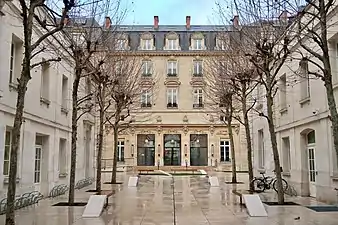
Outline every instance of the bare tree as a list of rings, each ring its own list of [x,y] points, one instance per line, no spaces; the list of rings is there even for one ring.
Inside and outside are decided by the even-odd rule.
[[[89,91],[79,98],[79,86],[82,78],[89,78],[89,82],[91,82],[91,76],[98,73],[104,62],[103,60],[99,60],[95,65],[92,64],[91,59],[95,53],[107,50],[101,48],[105,43],[109,43],[110,37],[114,32],[116,27],[114,25],[121,21],[126,12],[120,9],[120,0],[112,1],[100,1],[91,3],[86,6],[83,11],[79,10],[70,15],[65,31],[65,37],[66,44],[63,46],[67,46],[74,63],[74,75],[72,93],[72,126],[71,149],[71,166],[69,188],[68,205],[74,205],[75,183],[76,155],[77,145],[77,124],[80,118],[87,113],[90,112],[93,106],[92,99],[93,93]],[[104,23],[103,27],[98,24],[103,13],[111,15],[105,17]],[[113,25],[111,18],[115,19]]]
[[[337,161],[338,163],[338,120],[337,105],[334,96],[332,73],[332,68],[330,60],[329,47],[329,30],[334,29],[338,22],[332,17],[336,15],[335,9],[337,5],[335,0],[312,0],[310,1],[306,1],[307,5],[303,7],[301,7],[291,27],[288,31],[288,34],[293,37],[295,41],[295,46],[297,43],[301,46],[293,52],[292,51],[293,57],[299,60],[301,64],[305,65],[307,71],[304,71],[311,76],[309,78],[322,79],[326,92],[330,114],[330,119],[332,123],[334,143],[334,147],[336,152]]]
[[[111,183],[115,185],[116,181],[118,150],[118,136],[121,131],[127,129],[131,123],[136,122],[136,115],[142,114],[142,109],[148,107],[147,103],[151,102],[156,90],[156,78],[155,74],[143,73],[142,75],[143,64],[140,58],[136,55],[123,51],[119,54],[116,54],[109,60],[110,76],[113,82],[111,94],[111,98],[114,103],[106,118],[113,130],[114,143],[113,164]],[[150,116],[143,112],[143,122]],[[142,98],[149,98],[145,104],[142,100]]]
[[[55,61],[60,61],[60,58],[52,58],[38,62],[34,62],[34,59],[39,55],[44,52],[45,48],[40,48],[43,44],[49,40],[52,35],[62,30],[64,26],[64,21],[69,11],[75,7],[75,2],[72,0],[67,0],[63,1],[64,9],[62,12],[57,12],[48,7],[44,0],[33,0],[28,2],[23,0],[19,0],[20,8],[20,13],[22,21],[24,38],[23,36],[23,42],[24,54],[22,64],[22,69],[20,77],[13,83],[17,83],[17,93],[18,91],[15,117],[12,132],[12,144],[10,154],[10,160],[9,181],[7,194],[6,225],[11,225],[15,224],[14,202],[16,190],[17,164],[17,155],[20,139],[20,132],[23,119],[23,113],[26,93],[28,84],[31,79],[31,70],[36,67]],[[35,25],[42,34],[35,41],[33,36]]]
[[[234,30],[238,31],[246,39],[245,44],[241,49],[243,55],[247,56],[249,60],[253,65],[258,76],[258,82],[264,86],[265,90],[267,113],[261,112],[258,114],[267,119],[271,143],[277,181],[278,199],[279,204],[284,204],[284,193],[282,179],[282,169],[280,165],[280,161],[275,131],[274,116],[274,98],[277,91],[277,77],[290,52],[288,48],[290,42],[288,36],[282,36],[287,28],[288,23],[280,19],[280,15],[288,8],[290,2],[286,1],[259,0],[257,1],[250,0],[248,1],[234,0],[235,8],[239,16],[234,17],[233,22]],[[223,6],[219,4],[218,9],[221,18],[228,18]],[[247,49],[248,43],[250,43],[252,48]],[[241,42],[236,43],[241,46]]]

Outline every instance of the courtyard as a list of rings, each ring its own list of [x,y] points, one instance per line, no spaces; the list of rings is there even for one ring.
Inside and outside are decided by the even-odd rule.
[[[123,184],[116,186],[106,184],[102,185],[104,190],[115,189],[117,193],[109,199],[109,206],[103,212],[100,218],[81,218],[85,206],[69,207],[52,206],[53,204],[68,200],[66,195],[51,199],[41,200],[37,205],[21,209],[16,211],[16,221],[18,225],[125,225],[169,225],[173,224],[186,225],[190,224],[197,225],[219,225],[223,224],[242,225],[270,224],[275,225],[290,225],[294,224],[305,225],[315,225],[319,224],[336,225],[338,218],[338,212],[319,213],[304,207],[310,205],[322,205],[311,198],[293,197],[287,197],[287,201],[291,201],[300,204],[288,206],[265,206],[269,217],[249,217],[245,208],[239,204],[239,199],[231,193],[233,189],[246,190],[247,186],[247,174],[239,174],[237,178],[245,183],[233,185],[224,183],[231,180],[231,173],[218,173],[214,172],[213,176],[218,176],[220,183],[220,187],[210,187],[207,178],[199,176],[174,176],[174,186],[172,186],[172,178],[165,176],[141,176],[138,187],[127,187],[128,179],[131,174],[119,173],[119,179]],[[93,185],[76,191],[76,202],[86,202],[92,193],[85,191],[93,189]],[[276,197],[274,193],[269,192],[261,195],[262,201],[273,201]],[[103,180],[108,182],[110,174],[104,173]],[[4,215],[2,215],[0,224],[4,224]]]

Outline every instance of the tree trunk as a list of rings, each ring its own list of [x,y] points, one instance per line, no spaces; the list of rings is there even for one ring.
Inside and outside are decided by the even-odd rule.
[[[278,204],[284,204],[284,192],[282,182],[282,174],[280,163],[279,154],[277,144],[277,140],[276,136],[275,131],[273,116],[273,98],[271,95],[267,94],[267,102],[268,122],[270,137],[271,142],[272,146],[273,156],[274,160],[276,177],[277,181],[278,199]]]
[[[15,225],[15,210],[14,205],[16,190],[17,166],[17,156],[20,144],[20,139],[21,135],[20,133],[23,120],[23,112],[24,108],[25,96],[27,88],[28,81],[30,80],[30,70],[29,68],[30,64],[30,60],[26,61],[24,59],[23,68],[18,86],[18,90],[16,110],[13,129],[12,130],[12,144],[10,154],[9,182],[8,185],[7,194],[6,225]]]
[[[230,141],[231,156],[232,168],[232,183],[237,183],[237,176],[236,165],[235,148],[233,136],[232,123],[232,116],[233,112],[232,107],[232,100],[228,107],[227,112],[228,110],[227,121],[227,125]]]
[[[250,192],[253,192],[254,190],[254,186],[253,182],[251,182],[253,179],[253,174],[252,155],[252,148],[251,141],[250,126],[248,116],[247,104],[246,100],[246,89],[243,85],[242,87],[242,97],[241,95],[242,103],[242,110],[244,121],[244,125],[246,134],[247,148],[247,161],[248,165],[249,181],[249,188]]]
[[[114,144],[113,163],[113,167],[112,172],[111,183],[114,184],[116,183],[117,173],[117,168],[118,146],[118,123],[115,123],[114,128],[113,126]]]
[[[104,110],[105,106],[104,104],[105,90],[104,86],[102,89],[100,85],[99,86],[99,94],[100,96],[99,101],[103,101],[100,103],[99,104],[99,126],[98,141],[97,160],[96,187],[96,192],[97,190],[100,195],[101,193],[101,172],[102,156],[103,142],[104,122]]]
[[[77,137],[77,123],[78,119],[77,117],[78,111],[77,107],[79,106],[77,105],[78,99],[78,89],[80,81],[82,70],[78,68],[75,71],[75,78],[73,82],[72,99],[72,125],[71,146],[71,163],[70,174],[68,204],[73,206],[74,202],[75,188],[75,177],[76,167]]]

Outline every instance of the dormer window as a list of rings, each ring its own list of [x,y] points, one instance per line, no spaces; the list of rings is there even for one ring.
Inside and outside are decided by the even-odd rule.
[[[148,32],[141,34],[141,36],[140,45],[138,49],[141,50],[156,50],[154,43],[154,39],[153,35],[149,32]]]
[[[120,39],[118,41],[117,39],[116,49],[119,50],[126,50],[126,40]]]
[[[126,34],[117,34],[117,35],[114,40],[115,40],[115,50],[121,51],[122,50],[129,50],[128,41],[128,35]]]
[[[218,35],[216,39],[216,45],[215,49],[218,50],[228,50],[230,42],[230,39],[228,34],[221,34],[223,35]]]
[[[190,50],[204,50],[206,49],[205,44],[204,35],[201,33],[196,33],[191,36],[191,43]]]
[[[170,32],[170,33],[166,35],[165,45],[164,50],[179,50],[181,49],[179,45],[179,37],[176,33],[172,32]]]

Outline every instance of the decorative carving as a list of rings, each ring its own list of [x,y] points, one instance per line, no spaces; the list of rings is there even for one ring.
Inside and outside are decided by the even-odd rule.
[[[162,127],[161,126],[157,126],[157,131],[158,135],[160,135],[162,131]]]
[[[170,32],[166,35],[166,39],[172,39],[170,40],[174,39],[175,40],[179,38],[178,34],[174,32]]]
[[[134,135],[135,133],[135,127],[131,126],[133,127],[130,127],[130,134]]]
[[[205,81],[204,81],[203,77],[194,76],[196,77],[192,77],[190,83],[190,85],[197,87],[200,87],[205,85]]]
[[[189,130],[187,126],[186,125],[183,127],[183,131],[186,136]]]
[[[177,77],[167,77],[164,83],[164,85],[169,86],[174,86],[176,87],[180,85],[181,83]]]
[[[177,130],[175,129],[170,129],[167,131],[170,135],[170,133],[177,133]]]
[[[234,129],[236,134],[238,135],[240,130],[240,127],[238,126],[237,125]]]
[[[109,125],[105,125],[105,131],[107,136],[110,132],[112,128],[113,127]]]
[[[210,133],[213,137],[213,135],[215,131],[215,129],[213,125],[212,124],[209,128]]]
[[[218,135],[228,135],[228,131],[226,130],[222,130],[216,133]]]
[[[162,122],[162,120],[161,116],[157,116],[156,119],[157,122],[160,123]]]
[[[177,60],[175,56],[171,55],[168,60],[169,61],[176,61]]]
[[[149,40],[153,39],[153,35],[149,32],[146,32],[141,34],[141,39],[144,40],[148,40],[151,39]]]
[[[187,116],[186,114],[183,118],[183,122],[186,123],[190,122],[189,121]]]
[[[214,118],[211,114],[210,116],[209,118],[209,122],[212,122],[210,123],[214,122]],[[212,125],[212,127],[213,127],[213,126]]]
[[[193,33],[191,37],[193,39],[204,39],[204,35],[200,32],[195,32],[197,33]]]

